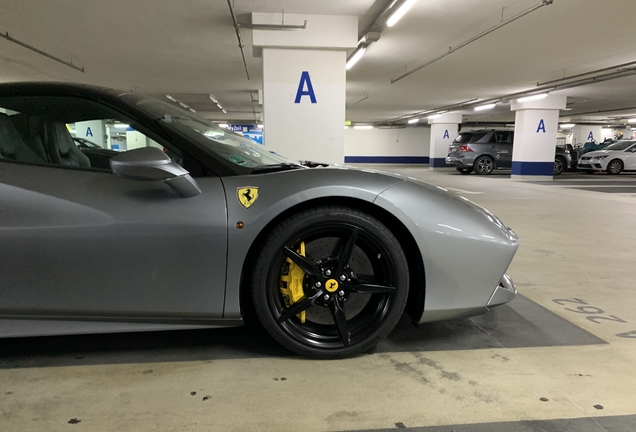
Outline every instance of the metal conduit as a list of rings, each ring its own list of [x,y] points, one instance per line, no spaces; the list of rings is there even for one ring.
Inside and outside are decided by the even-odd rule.
[[[240,32],[240,27],[236,19],[233,7],[231,3],[231,0],[227,0],[233,22],[235,29],[238,41],[238,45],[241,51],[242,58],[246,74],[248,80],[250,80],[250,76],[244,50],[244,44],[243,44]]]
[[[552,4],[554,0],[542,0],[542,2],[508,19],[503,21],[487,30],[458,45],[455,47],[449,47],[449,50],[445,53],[428,62],[409,71],[398,77],[391,80],[391,84],[395,83],[424,68],[455,52],[464,47],[503,27],[545,6]]]
[[[613,66],[583,73],[582,73],[568,77],[566,77],[541,83],[537,83],[537,86],[542,86],[570,80],[581,77],[603,72],[624,68],[631,66],[636,66],[636,61],[631,62],[625,63]]]
[[[0,33],[0,37],[37,53],[48,58],[78,71],[85,73],[84,67],[77,66],[71,62],[68,62],[50,54],[35,47],[31,45],[25,43],[10,36],[8,32]]]

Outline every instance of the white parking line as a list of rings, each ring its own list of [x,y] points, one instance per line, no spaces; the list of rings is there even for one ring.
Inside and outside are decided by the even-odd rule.
[[[449,187],[444,188],[450,190],[464,194],[475,195],[481,194],[484,192],[478,192],[468,191],[460,189]]]

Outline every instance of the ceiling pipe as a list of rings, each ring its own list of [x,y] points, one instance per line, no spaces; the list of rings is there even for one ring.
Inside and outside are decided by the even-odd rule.
[[[616,69],[625,68],[629,66],[636,66],[636,60],[631,62],[625,63],[609,67],[587,72],[555,80],[553,80],[541,83],[537,83],[537,86],[547,85],[567,81],[578,78],[598,73],[605,72],[613,70],[618,70],[615,72],[623,72]]]
[[[391,80],[391,84],[395,83],[428,66],[455,52],[464,47],[505,26],[539,9],[552,4],[554,0],[542,0],[540,3],[508,19],[503,21],[487,30],[458,45],[455,47],[449,47],[449,50],[445,53],[428,62],[409,71],[398,77]]]
[[[0,33],[0,37],[1,37],[11,42],[21,46],[37,53],[43,56],[53,60],[78,71],[85,73],[84,67],[79,67],[70,62],[65,61],[48,53],[16,39],[10,36],[8,32]]]
[[[240,27],[237,21],[231,1],[232,0],[227,0],[233,22],[235,29],[238,41],[238,45],[241,51],[242,58],[246,74],[248,80],[250,80],[250,76],[244,50],[244,45],[241,36],[240,31]]]

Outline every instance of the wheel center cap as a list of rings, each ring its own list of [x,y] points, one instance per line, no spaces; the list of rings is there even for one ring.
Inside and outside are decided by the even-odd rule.
[[[325,284],[325,286],[326,290],[333,293],[333,292],[337,291],[339,286],[338,282],[334,279],[329,279]]]

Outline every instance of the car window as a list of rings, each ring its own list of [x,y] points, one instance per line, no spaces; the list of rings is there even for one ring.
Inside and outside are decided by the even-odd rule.
[[[472,143],[476,143],[482,140],[488,133],[489,132],[482,132],[478,133],[474,133],[472,134],[470,140],[467,142]]]
[[[89,169],[110,171],[110,158],[123,152],[143,147],[155,147],[163,151],[177,163],[183,164],[183,156],[181,151],[154,134],[140,131],[123,115],[111,109],[91,101],[69,97],[13,97],[0,99],[0,161],[45,165],[53,165],[69,168]]]
[[[507,144],[511,144],[512,142],[511,137],[509,132],[505,131],[501,132],[495,132],[495,136],[497,144],[498,143]]]
[[[627,149],[636,143],[633,141],[620,141],[605,147],[605,150],[623,150]]]

